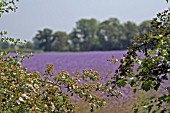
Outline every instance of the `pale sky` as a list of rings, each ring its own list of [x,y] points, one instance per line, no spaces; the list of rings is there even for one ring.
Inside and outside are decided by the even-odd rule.
[[[157,13],[169,8],[170,7],[170,3],[166,4],[165,0],[20,0],[18,4],[17,5],[19,9],[18,9],[16,13],[11,13],[3,15],[0,19],[0,30],[7,31],[8,31],[8,36],[11,36],[17,38],[25,39],[29,41],[33,39],[32,38],[36,34],[38,30],[42,30],[44,28],[49,28],[53,30],[54,32],[57,31],[65,31],[68,33],[72,32],[71,31],[75,26],[76,21],[83,18],[88,18],[86,19],[94,18],[98,20],[100,22],[113,17],[118,18],[121,22],[125,22],[129,20],[137,23],[138,24],[143,21],[152,19]]]

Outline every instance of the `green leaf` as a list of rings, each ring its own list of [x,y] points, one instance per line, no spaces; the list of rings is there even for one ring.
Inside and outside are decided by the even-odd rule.
[[[134,111],[134,113],[138,113],[138,108],[135,108]]]
[[[122,66],[126,65],[127,62],[125,60],[122,65],[124,65]]]
[[[136,93],[137,89],[135,89],[137,88],[133,89],[133,93]]]
[[[148,51],[148,54],[151,55],[156,53],[156,50],[152,50]]]
[[[17,40],[19,43],[20,39],[20,38],[18,38]]]
[[[146,81],[144,81],[141,87],[144,91],[149,91],[151,88],[151,83]]]
[[[126,84],[125,80],[121,79],[123,80],[118,80],[118,86],[120,87],[124,87]]]
[[[149,107],[148,105],[146,109],[148,110],[148,113],[150,112],[153,106],[154,105],[150,105]]]

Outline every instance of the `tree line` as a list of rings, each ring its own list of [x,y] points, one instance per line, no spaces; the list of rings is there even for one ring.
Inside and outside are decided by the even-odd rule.
[[[39,30],[38,31],[34,37],[32,38],[32,42],[27,42],[26,46],[18,46],[19,49],[41,50],[45,51],[100,51],[121,50],[125,50],[128,48],[127,47],[131,46],[131,42],[134,38],[135,36],[140,35],[144,35],[144,34],[149,32],[150,30],[150,21],[144,21],[142,22],[138,25],[132,21],[128,21],[124,23],[122,23],[116,18],[111,18],[106,20],[102,22],[100,22],[93,18],[90,19],[81,19],[76,22],[76,25],[71,32],[72,33],[67,33],[63,31],[58,31],[54,32],[52,29],[46,28]],[[2,43],[0,43],[0,48],[4,49],[13,48],[13,46],[6,42]]]

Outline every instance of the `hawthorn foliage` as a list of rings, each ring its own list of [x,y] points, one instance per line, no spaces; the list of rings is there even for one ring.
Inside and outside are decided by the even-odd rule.
[[[49,64],[46,65],[46,71],[42,77],[38,72],[27,72],[25,68],[21,66],[23,59],[32,57],[32,55],[25,55],[18,51],[12,55],[9,54],[9,51],[0,50],[0,111],[5,112],[46,112],[69,113],[74,113],[77,105],[72,99],[79,98],[83,98],[84,101],[88,102],[90,106],[90,110],[92,111],[96,108],[103,106],[105,103],[104,99],[99,98],[96,94],[99,94],[99,92],[102,92],[102,87],[103,87],[100,83],[99,75],[96,71],[90,70],[83,70],[82,73],[76,72],[74,77],[71,77],[69,73],[65,71],[60,72],[54,75],[54,70],[53,65]],[[12,38],[6,38],[3,33],[1,36],[1,41],[11,41],[16,44],[24,44],[18,40],[20,39],[15,40]]]
[[[155,90],[157,93],[157,95],[148,96],[148,102],[144,102],[139,106],[134,107],[134,112],[138,112],[141,107],[145,108],[144,110],[148,112],[160,112],[162,113],[170,111],[170,87],[168,83],[168,79],[170,79],[170,9],[167,10],[163,11],[162,13],[158,13],[156,18],[154,18],[151,22],[151,29],[150,33],[146,34],[142,37],[137,37],[135,38],[137,39],[132,42],[133,43],[131,47],[129,47],[127,52],[122,59],[118,60],[120,61],[120,65],[116,71],[116,72],[112,77],[111,81],[109,81],[109,82],[113,88],[111,89],[115,89],[117,87],[124,87],[128,84],[129,85],[133,88],[134,93],[138,92],[143,90],[143,91],[147,92]],[[110,61],[114,62],[118,59],[113,59]]]
[[[71,77],[69,73],[65,71],[60,72],[54,75],[54,70],[53,65],[47,64],[46,66],[46,70],[44,73],[43,77],[37,72],[27,72],[26,68],[22,67],[21,65],[24,58],[29,58],[33,55],[27,55],[22,53],[18,51],[14,54],[9,54],[9,51],[0,50],[0,111],[5,113],[12,112],[44,112],[67,113],[74,113],[77,105],[72,99],[79,98],[83,98],[83,100],[89,103],[90,107],[90,111],[92,111],[96,108],[103,106],[105,103],[104,99],[99,98],[96,94],[101,91],[102,86],[100,83],[99,75],[96,71],[90,70],[83,70],[81,74],[77,72],[74,77]],[[2,0],[0,3],[0,15],[6,12],[15,11],[17,8],[14,0]],[[15,45],[19,44],[24,46],[25,42],[20,42],[20,39],[17,39],[6,37],[7,32],[0,32],[0,42],[9,42]]]
[[[95,71],[91,70],[83,70],[82,73],[76,72],[74,77],[71,77],[69,73],[65,71],[60,72],[54,75],[54,70],[53,65],[49,64],[46,65],[46,71],[42,77],[38,72],[27,72],[25,68],[21,66],[23,59],[32,57],[32,55],[27,55],[22,53],[18,51],[14,54],[9,54],[9,51],[0,50],[0,111],[5,112],[46,112],[69,113],[74,113],[77,105],[72,99],[79,98],[83,98],[83,100],[89,103],[90,107],[90,111],[94,111],[94,108],[102,107],[105,103],[104,99],[100,98],[96,95],[103,91],[102,88],[103,87],[100,82],[99,74]],[[25,44],[18,39],[15,40],[12,38],[5,37],[6,32],[2,32],[0,36],[1,36],[1,42],[8,41],[15,44],[13,45],[21,44]]]
[[[92,112],[94,108],[95,107],[99,107],[104,105],[104,100],[99,98],[95,94],[96,91],[100,89],[101,86],[100,83],[95,83],[98,79],[98,73],[94,71],[90,70],[84,70],[81,76],[78,72],[75,77],[70,77],[69,73],[65,71],[64,71],[57,73],[53,79],[51,79],[48,77],[54,75],[53,70],[53,66],[49,64],[47,64],[47,68],[44,75],[44,78],[42,79],[39,73],[35,72],[30,73],[26,71],[26,69],[21,67],[21,63],[22,59],[27,56],[22,55],[18,56],[7,56],[7,54],[6,53],[1,51],[0,64],[0,111],[5,112],[46,112],[73,113],[75,110],[76,105],[71,99],[72,95],[76,95],[82,98],[90,104],[91,110]],[[16,58],[20,60],[17,63]],[[91,83],[86,83],[86,81],[90,82]]]

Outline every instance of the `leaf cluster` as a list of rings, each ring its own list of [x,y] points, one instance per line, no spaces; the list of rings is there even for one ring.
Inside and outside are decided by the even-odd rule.
[[[15,12],[17,8],[16,3],[16,1],[20,1],[18,0],[1,0],[0,3],[0,17],[3,15],[1,14],[8,13],[11,11]]]
[[[54,70],[53,65],[49,64],[46,65],[46,70],[44,76],[42,76],[37,72],[27,72],[26,68],[22,67],[22,61],[26,58],[31,58],[33,54],[29,55],[25,54],[17,50],[16,53],[10,54],[9,51],[4,50],[0,50],[0,111],[3,112],[48,112],[67,113],[71,113],[75,112],[76,107],[76,103],[71,100],[77,97],[82,98],[89,103],[91,112],[96,108],[103,106],[106,102],[102,99],[101,99],[96,95],[100,90],[102,86],[100,83],[99,75],[96,71],[88,70],[83,70],[82,75],[77,72],[74,77],[71,77],[68,72],[64,71],[58,73],[54,75]],[[17,8],[15,4],[15,0],[11,0],[7,1],[5,0],[0,1],[0,17],[3,13],[11,11],[15,11]],[[0,32],[0,42],[7,42],[11,43],[15,46],[19,44],[20,45],[25,45],[27,41],[21,42],[19,38],[15,40],[14,38],[6,37],[7,32]]]
[[[142,105],[142,107],[145,107],[148,112],[155,112],[155,110],[151,109],[157,107],[156,111],[159,111],[162,113],[170,110],[170,97],[169,86],[165,85],[165,83],[168,79],[170,75],[170,21],[170,10],[166,10],[161,13],[158,13],[156,18],[154,18],[151,22],[152,31],[150,33],[146,34],[142,37],[137,37],[133,42],[133,46],[129,47],[126,55],[124,55],[123,59],[120,59],[120,65],[116,71],[116,73],[112,78],[112,83],[114,87],[123,87],[127,84],[128,84],[133,88],[135,92],[139,90],[143,90],[147,92],[154,90],[157,92],[163,89],[164,91],[160,92],[162,93],[157,96],[155,96],[152,98],[148,97],[149,100],[150,98],[150,102],[146,104]],[[135,110],[137,112],[138,110],[138,106]],[[114,59],[111,61],[115,61]]]
[[[54,73],[54,69],[53,65],[49,64],[46,65],[46,71],[42,77],[38,72],[27,72],[26,68],[22,68],[22,63],[23,59],[32,57],[32,55],[27,55],[22,53],[18,51],[17,52],[9,55],[9,51],[0,50],[0,57],[0,111],[5,112],[52,112],[67,113],[71,113],[75,112],[77,104],[72,100],[77,98],[77,97],[81,98],[85,101],[90,104],[90,111],[94,111],[94,108],[102,107],[105,103],[104,99],[101,99],[97,94],[102,91],[102,85],[100,82],[99,75],[96,71],[90,70],[83,70],[82,73],[76,72],[74,77],[71,77],[69,73],[65,71],[60,72],[55,75]],[[20,44],[24,44],[18,39],[15,40],[12,38],[5,37],[6,32],[1,32],[1,42],[8,41],[15,44],[15,45]]]
[[[46,65],[46,69],[45,73],[43,77],[37,72],[27,72],[26,69],[21,66],[22,62],[25,57],[31,57],[30,55],[26,55],[18,53],[14,55],[10,55],[6,52],[1,51],[0,64],[0,111],[5,112],[48,112],[73,113],[77,105],[73,101],[77,96],[88,102],[92,112],[96,108],[103,106],[106,102],[104,100],[99,98],[96,94],[99,94],[100,90],[102,86],[100,83],[99,75],[96,71],[88,70],[83,70],[82,74],[77,72],[74,77],[71,77],[68,72],[64,71],[57,73],[53,79],[51,76],[54,76],[54,70],[53,65],[49,64]],[[11,40],[13,39],[8,39]]]

